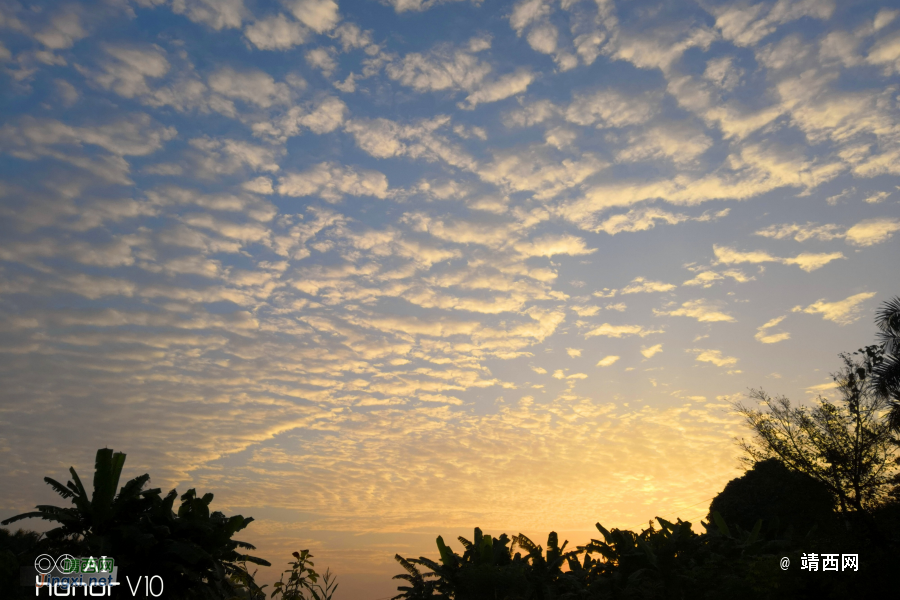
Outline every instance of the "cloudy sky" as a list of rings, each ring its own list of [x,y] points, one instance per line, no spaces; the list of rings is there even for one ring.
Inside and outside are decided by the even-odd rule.
[[[156,487],[213,491],[219,509],[257,517],[243,536],[275,563],[304,547],[341,574],[345,600],[372,600],[392,593],[393,555],[433,555],[436,534],[524,532],[543,540],[552,528],[578,543],[588,540],[594,524],[635,527],[656,515],[700,520],[712,496],[739,473],[734,436],[744,432],[727,405],[758,386],[804,403],[827,391],[838,357],[874,340],[873,311],[895,293],[900,225],[900,12],[885,2],[806,0],[769,2],[364,0],[109,0],[90,3],[0,1],[0,478],[0,517],[55,498],[40,478],[64,478],[70,464],[88,474],[98,446],[128,452],[127,476],[150,472]]]

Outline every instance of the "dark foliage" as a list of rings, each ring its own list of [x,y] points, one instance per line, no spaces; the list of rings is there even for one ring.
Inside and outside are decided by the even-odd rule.
[[[71,500],[72,507],[38,505],[35,511],[22,514],[3,521],[3,525],[29,518],[40,518],[57,524],[31,549],[34,555],[44,552],[57,556],[66,553],[76,556],[111,556],[119,568],[119,579],[159,575],[165,583],[166,598],[228,598],[235,592],[230,575],[241,572],[243,562],[270,565],[267,561],[244,554],[240,550],[253,550],[253,546],[232,539],[233,535],[253,521],[240,515],[228,517],[220,512],[209,510],[214,494],[198,497],[193,488],[180,496],[174,489],[162,497],[160,489],[143,489],[150,478],[145,474],[128,481],[116,492],[126,455],[102,448],[97,451],[92,496],[87,492],[74,468],[70,468],[71,480],[64,485],[48,476],[45,480],[62,498]],[[175,513],[175,503],[179,498],[180,504]],[[116,592],[123,597],[122,586]]]
[[[834,515],[835,501],[828,488],[808,475],[788,469],[778,459],[767,459],[756,464],[741,477],[731,480],[712,502],[707,520],[713,523],[713,513],[719,512],[727,523],[732,523],[750,531],[760,519],[764,524],[764,532],[771,534],[781,533],[786,525],[793,526],[798,533],[805,534],[815,526],[831,528],[835,523]]]
[[[4,590],[3,598],[13,600],[29,597],[26,591],[30,592],[32,590],[20,586],[20,568],[32,564],[36,555],[34,551],[41,538],[41,534],[20,529],[13,533],[5,529],[0,529],[0,590]]]
[[[900,430],[900,297],[895,297],[882,305],[876,316],[876,325],[879,330],[879,338],[883,352],[883,359],[877,367],[871,382],[875,391],[890,402],[891,408],[889,419],[892,426],[895,430]]]

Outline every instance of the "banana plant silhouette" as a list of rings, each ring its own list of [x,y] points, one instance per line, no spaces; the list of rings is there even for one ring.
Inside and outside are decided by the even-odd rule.
[[[568,558],[578,551],[565,552],[566,542],[560,548],[556,532],[549,534],[546,556],[543,549],[521,534],[510,539],[505,533],[497,538],[484,534],[480,528],[475,528],[473,540],[458,537],[465,550],[459,555],[447,546],[440,535],[436,541],[441,560],[437,561],[424,557],[412,558],[394,557],[407,572],[393,577],[411,584],[397,587],[400,593],[395,599],[418,600],[424,598],[436,598],[460,600],[540,600],[558,597],[557,588],[566,575],[561,569]],[[426,567],[430,572],[422,572],[418,566]],[[516,547],[525,552],[513,552]]]
[[[93,492],[90,496],[74,468],[68,469],[72,479],[64,485],[50,476],[43,479],[63,498],[71,501],[72,507],[38,505],[35,511],[24,513],[3,521],[3,525],[29,518],[39,518],[56,523],[40,543],[44,551],[85,556],[111,556],[119,568],[120,576],[160,575],[165,582],[166,598],[227,598],[233,590],[228,576],[241,570],[240,561],[269,566],[268,561],[241,553],[237,549],[253,550],[255,546],[232,539],[233,535],[251,523],[254,519],[236,515],[228,518],[220,512],[210,512],[211,492],[199,498],[193,488],[180,496],[181,503],[176,514],[173,507],[179,493],[173,489],[163,498],[159,488],[143,489],[151,477],[146,473],[130,480],[116,492],[127,455],[109,449],[101,449],[96,452]]]
[[[607,530],[599,522],[595,525],[603,536],[603,540],[593,539],[588,545],[578,548],[586,554],[580,563],[574,556],[568,559],[570,577],[581,582],[589,593],[615,597],[632,594],[645,597],[681,597],[681,591],[687,582],[682,581],[684,574],[689,570],[688,557],[695,555],[699,544],[699,536],[691,530],[691,522],[684,522],[679,519],[675,524],[657,517],[661,529],[655,529],[652,524],[639,534],[628,530]],[[599,554],[601,558],[594,558],[592,554]]]
[[[60,541],[64,540],[93,542],[91,550],[101,554],[110,550],[107,546],[109,541],[108,535],[111,525],[118,525],[124,516],[144,513],[152,506],[154,497],[159,495],[160,489],[142,490],[151,477],[145,474],[128,481],[116,496],[116,491],[126,456],[123,452],[114,453],[112,449],[99,449],[96,454],[93,484],[93,494],[89,496],[79,476],[72,466],[69,470],[72,479],[65,485],[50,477],[43,478],[63,499],[70,499],[74,506],[65,508],[49,505],[38,505],[35,511],[21,514],[2,521],[4,525],[28,518],[38,518],[57,523],[59,526],[47,532],[44,538],[50,541]]]

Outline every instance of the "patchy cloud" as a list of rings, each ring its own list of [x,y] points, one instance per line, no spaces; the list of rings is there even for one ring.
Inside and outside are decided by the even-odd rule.
[[[724,401],[785,371],[785,350],[795,377],[779,380],[790,397],[815,392],[850,339],[872,339],[872,313],[888,296],[873,293],[895,269],[898,216],[897,9],[881,0],[865,12],[839,1],[667,3],[648,12],[624,2],[381,0],[382,6],[324,0],[138,0],[131,9],[86,10],[63,2],[35,12],[6,3],[0,12],[6,114],[0,132],[4,172],[0,188],[0,367],[8,461],[0,501],[11,515],[34,506],[38,473],[59,477],[59,455],[89,471],[97,427],[159,486],[215,492],[216,502],[254,516],[260,556],[287,556],[301,537],[346,579],[349,597],[395,595],[391,557],[399,535],[491,523],[495,531],[586,531],[598,518],[624,528],[713,497],[733,475],[740,422],[721,410]],[[612,498],[588,483],[601,477],[621,493]],[[408,556],[432,551],[409,537]],[[516,493],[529,484],[537,496]]]
[[[605,323],[600,326],[590,330],[585,335],[586,338],[597,336],[603,336],[613,338],[618,338],[635,335],[642,337],[652,334],[658,333],[662,333],[662,330],[657,330],[649,329],[639,325],[612,325]]]
[[[604,367],[610,366],[616,362],[621,358],[615,355],[608,355],[600,360],[595,366]]]
[[[695,360],[699,362],[705,362],[710,363],[718,367],[729,367],[734,366],[738,361],[737,357],[723,356],[722,352],[718,350],[693,349],[688,351],[697,353]]]
[[[627,286],[618,291],[622,294],[644,293],[663,292],[669,291],[675,288],[675,285],[661,282],[648,280],[642,277],[637,277]]]
[[[777,343],[785,340],[790,339],[790,333],[786,332],[781,332],[769,331],[778,325],[787,317],[781,316],[770,320],[757,328],[757,332],[754,337],[758,341],[765,344]]]
[[[848,228],[844,229],[835,224],[828,224],[820,225],[813,223],[808,223],[804,225],[794,224],[773,225],[755,232],[760,236],[777,239],[792,238],[800,243],[809,240],[829,241],[835,239],[844,239],[847,243],[857,246],[870,246],[888,241],[896,231],[900,231],[900,219],[883,217],[863,220]]]
[[[875,296],[876,292],[865,292],[850,296],[840,301],[828,302],[823,299],[815,302],[805,307],[801,306],[797,306],[792,309],[792,312],[801,312],[809,314],[821,314],[823,319],[831,321],[841,325],[847,325],[856,321],[860,318],[861,304],[867,300]]]
[[[704,299],[698,299],[685,302],[678,308],[674,308],[669,310],[658,310],[654,309],[654,313],[658,315],[679,316],[684,316],[694,318],[700,322],[732,322],[736,320],[733,316],[723,311],[720,307],[713,303]]]
[[[358,171],[352,168],[339,166],[333,163],[321,163],[306,171],[289,174],[279,179],[277,190],[279,194],[292,197],[317,195],[331,202],[338,202],[344,195],[365,196],[373,196],[380,199],[386,198],[388,194],[388,182],[386,176],[379,172],[370,170]]]
[[[809,272],[819,269],[833,261],[846,258],[841,252],[823,253],[801,253],[794,257],[786,258],[775,257],[765,251],[756,251],[742,252],[726,246],[714,246],[714,251],[717,261],[721,264],[727,265],[745,263],[756,264],[770,262],[774,262],[789,265],[797,265],[803,270]]]
[[[657,344],[649,347],[645,347],[641,349],[641,354],[646,358],[650,358],[662,351],[662,344]]]

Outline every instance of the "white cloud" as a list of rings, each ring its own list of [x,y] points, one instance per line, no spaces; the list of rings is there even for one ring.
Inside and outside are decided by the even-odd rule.
[[[597,306],[573,306],[569,307],[579,316],[584,317],[595,316],[601,309]]]
[[[559,114],[560,109],[549,100],[538,100],[525,104],[523,101],[521,108],[506,113],[503,120],[507,127],[529,127],[543,122]]]
[[[833,381],[822,384],[815,385],[805,388],[806,393],[820,394],[829,390],[836,389],[838,386],[838,382]]]
[[[337,39],[340,43],[344,52],[348,52],[353,49],[365,48],[368,55],[369,54],[377,53],[378,49],[374,44],[372,39],[371,32],[362,30],[355,23],[343,22],[330,34],[333,38]]]
[[[144,156],[157,151],[178,134],[174,127],[159,127],[148,115],[139,113],[126,118],[120,118],[96,127],[77,127],[54,120],[25,117],[16,122],[9,122],[0,129],[0,149],[21,159],[36,160],[40,157],[52,157],[88,171],[108,181],[126,185],[131,184],[128,174],[130,167],[122,156]],[[80,151],[84,144],[106,149],[110,154],[93,158]]]
[[[730,56],[721,56],[709,60],[703,75],[705,79],[710,81],[715,85],[729,92],[739,85],[744,72],[733,64],[734,58]]]
[[[520,35],[527,26],[538,21],[543,17],[549,14],[551,10],[550,5],[542,0],[520,0],[514,7],[509,17],[510,26]]]
[[[640,352],[646,358],[650,358],[662,351],[662,344],[658,344],[648,347],[643,347]]]
[[[718,367],[726,367],[735,365],[738,361],[736,357],[723,356],[721,351],[715,350],[694,349],[688,351],[697,353],[695,360],[699,362],[708,362],[713,364]]]
[[[712,140],[704,134],[694,128],[681,124],[668,124],[664,126],[652,127],[638,134],[629,135],[628,145],[616,154],[617,162],[633,162],[655,160],[671,160],[677,165],[688,165],[694,162],[712,146]]]
[[[397,14],[409,11],[421,12],[429,9],[435,6],[449,2],[463,1],[465,0],[382,0],[387,4],[391,5]],[[478,4],[480,0],[473,0],[473,3]]]
[[[337,63],[334,57],[334,48],[320,47],[309,50],[305,54],[305,60],[311,67],[319,69],[326,77],[330,77],[337,67]]]
[[[418,91],[465,90],[475,90],[492,70],[490,65],[477,57],[479,51],[486,49],[490,43],[488,38],[473,38],[467,45],[457,48],[446,46],[439,46],[427,54],[415,53],[408,54],[400,60],[387,65],[386,72],[390,78]]]
[[[280,178],[277,190],[281,195],[298,197],[302,196],[317,195],[330,202],[339,202],[344,195],[365,196],[373,196],[380,199],[388,198],[388,182],[385,174],[372,170],[357,170],[351,167],[345,167],[335,163],[323,162],[303,172],[289,174]]]
[[[529,44],[535,51],[546,54],[552,54],[557,50],[558,32],[555,26],[549,23],[542,23],[542,24],[532,28],[526,38]]]
[[[782,316],[770,320],[761,326],[757,328],[757,332],[754,337],[758,341],[765,344],[775,343],[786,340],[790,338],[790,333],[786,332],[772,333],[768,331],[770,329],[778,325],[787,317]]]
[[[338,4],[333,0],[291,0],[288,4],[290,10],[295,17],[309,28],[319,33],[323,33],[329,31],[335,27],[340,19],[338,11]]]
[[[662,333],[662,330],[657,330],[647,329],[639,325],[613,325],[605,323],[600,326],[591,330],[585,334],[586,338],[597,336],[602,336],[614,338],[619,338],[632,335],[637,335],[641,337],[657,333]]]
[[[77,102],[80,97],[80,94],[74,85],[61,79],[56,79],[53,83],[56,85],[63,104],[66,106],[70,106]],[[2,49],[0,49],[0,60],[2,60]]]
[[[669,284],[661,282],[648,280],[642,277],[637,277],[627,286],[619,291],[623,294],[643,293],[664,292],[672,290],[676,287],[674,284]]]
[[[172,11],[178,14],[184,14],[192,21],[205,24],[216,30],[220,30],[224,28],[239,28],[247,11],[243,4],[243,0],[172,0]]]
[[[145,166],[142,170],[143,173],[165,176],[171,176],[180,175],[185,171],[182,165],[174,163],[157,163],[157,164]]]
[[[591,254],[595,252],[596,248],[587,248],[583,239],[572,235],[546,235],[529,242],[519,242],[514,245],[515,250],[524,257],[539,256],[551,257],[557,255],[569,255],[574,256]]]
[[[792,309],[792,312],[801,312],[809,314],[821,314],[823,319],[831,321],[841,325],[846,325],[857,321],[860,317],[859,313],[861,309],[860,306],[863,302],[875,296],[876,292],[867,292],[853,295],[841,301],[831,302],[826,302],[823,298],[805,307],[797,306]]]
[[[268,108],[275,104],[287,104],[290,100],[290,91],[286,84],[276,82],[268,73],[258,70],[239,71],[226,67],[218,70],[209,76],[209,85],[212,90],[227,97],[241,100],[246,103],[256,105],[262,108]]]
[[[244,29],[244,36],[260,50],[286,50],[298,45],[303,44],[306,40],[308,32],[300,23],[290,20],[284,14],[279,14],[270,18],[259,20],[248,26]]]
[[[894,21],[900,13],[900,10],[894,10],[886,8],[880,8],[873,21],[873,27],[875,31],[879,31]]]
[[[729,277],[740,283],[743,283],[754,279],[754,277],[748,277],[741,270],[727,270],[720,273],[710,270],[700,270],[695,277],[682,283],[685,286],[700,286],[704,288],[709,288],[717,282]]]
[[[843,237],[838,231],[838,226],[832,224],[820,225],[809,222],[804,225],[794,224],[790,224],[772,225],[763,229],[756,231],[755,235],[776,239],[783,239],[787,237],[792,237],[797,241],[801,242],[811,239],[816,239],[824,241],[828,241],[837,238]]]
[[[845,238],[848,242],[858,246],[868,246],[884,242],[890,239],[895,232],[900,231],[900,219],[882,218],[864,220],[849,228],[845,234]]]
[[[53,16],[47,26],[33,36],[50,50],[55,50],[71,48],[75,42],[87,36],[87,32],[82,25],[79,14],[72,9],[68,9]]]
[[[189,144],[198,151],[194,155],[197,174],[204,177],[212,177],[216,175],[233,173],[237,171],[243,166],[247,166],[256,171],[271,172],[277,172],[280,168],[277,162],[277,151],[238,140],[202,137],[190,140]]]
[[[682,173],[670,179],[651,181],[644,179],[607,182],[589,187],[576,199],[565,203],[557,210],[566,218],[587,228],[594,225],[597,213],[618,206],[628,206],[649,200],[662,199],[673,204],[694,205],[714,199],[747,199],[781,187],[801,187],[808,191],[838,175],[847,166],[841,162],[815,162],[775,147],[747,144],[739,152],[728,156],[727,169],[721,169],[697,177]]]
[[[267,195],[274,193],[272,182],[268,177],[261,176],[249,181],[243,183],[242,186],[245,190],[255,193]]]
[[[835,0],[779,0],[774,5],[769,3],[723,5],[715,7],[711,12],[716,16],[716,26],[721,32],[723,37],[739,46],[752,46],[775,31],[780,25],[806,17],[823,20],[829,19],[835,9]]]
[[[900,220],[884,217],[863,220],[842,232],[840,226],[833,224],[820,225],[813,223],[772,225],[756,232],[756,235],[778,239],[789,237],[801,242],[811,239],[826,241],[837,239],[844,239],[847,243],[858,246],[869,246],[887,241],[892,237],[895,232],[900,231]]]
[[[871,204],[876,204],[881,202],[890,196],[891,192],[883,191],[867,196],[864,200],[865,202]]]
[[[688,221],[710,221],[727,215],[730,209],[724,209],[714,214],[706,213],[698,217],[693,217],[683,214],[672,213],[661,209],[649,207],[641,209],[633,209],[627,212],[610,216],[603,221],[593,226],[594,220],[590,218],[582,221],[582,225],[587,229],[597,232],[603,231],[611,235],[624,232],[632,232],[643,231],[654,228],[657,222],[662,222],[668,224],[676,224]]]
[[[660,310],[654,309],[654,315],[684,316],[694,318],[701,322],[734,322],[736,319],[732,316],[720,310],[716,304],[704,299],[700,299],[684,302],[680,308],[669,310]]]
[[[479,104],[495,102],[526,91],[528,87],[534,80],[535,76],[530,70],[522,68],[512,73],[504,75],[493,81],[486,82],[466,97],[465,101],[458,104],[459,108],[472,109]]]
[[[833,253],[803,253],[791,258],[780,259],[785,264],[795,264],[805,271],[810,272],[820,268],[835,260],[841,259],[845,258],[843,254],[839,252]]]
[[[576,95],[572,102],[563,112],[565,120],[578,125],[602,127],[623,127],[642,124],[650,120],[659,109],[660,95],[653,93],[649,93],[638,96],[630,96],[615,89],[599,90],[591,94],[582,94]]]
[[[844,255],[840,252],[828,253],[802,253],[792,258],[781,258],[775,257],[764,251],[741,252],[729,247],[714,245],[714,252],[718,263],[728,265],[742,263],[748,263],[757,264],[767,262],[776,262],[784,264],[795,264],[805,271],[810,272],[818,269],[835,260],[844,259]]]
[[[256,221],[265,222],[271,221],[277,213],[275,207],[263,200],[244,194],[239,195],[223,193],[206,194],[193,189],[177,187],[170,185],[152,189],[145,192],[146,197],[153,206],[159,207],[191,205],[214,211],[223,211],[242,214]]]
[[[533,191],[536,199],[542,200],[552,198],[565,191],[575,187],[607,167],[607,163],[590,153],[583,153],[579,159],[566,158],[560,161],[546,152],[546,146],[531,152],[507,152],[494,154],[492,162],[480,166],[478,173],[482,180],[502,186],[510,192],[521,191]]]
[[[335,81],[333,85],[334,85],[336,89],[345,93],[352,93],[356,91],[356,76],[354,73],[350,73],[343,81]]]
[[[894,33],[894,34],[878,40],[870,49],[866,58],[867,63],[875,65],[883,66],[886,73],[892,74],[900,72],[900,33]]]
[[[475,160],[457,145],[450,142],[440,133],[441,129],[449,125],[450,117],[439,116],[432,119],[418,121],[409,125],[402,124],[383,118],[371,120],[353,120],[345,125],[345,131],[353,135],[358,146],[364,151],[377,158],[387,158],[395,156],[407,156],[414,159],[421,159],[431,162],[441,161],[456,167],[471,170],[476,166]]]
[[[545,141],[547,145],[552,146],[560,150],[571,147],[574,141],[577,139],[578,135],[575,131],[562,127],[557,127],[548,130],[545,134]]]
[[[570,348],[566,348],[566,351],[569,356],[573,358],[581,356],[582,350],[580,349]]]
[[[612,355],[608,355],[599,361],[595,366],[605,367],[610,366],[619,360],[621,356]]]
[[[338,98],[331,96],[327,96],[318,100],[315,104],[304,106],[293,106],[282,116],[273,121],[260,121],[253,125],[254,133],[259,136],[268,136],[283,141],[300,134],[305,128],[317,134],[328,133],[335,130],[343,124],[348,110],[346,104]]]
[[[170,65],[163,49],[155,45],[141,47],[117,45],[104,45],[103,50],[110,59],[103,63],[103,72],[95,75],[94,80],[105,88],[113,91],[119,95],[128,98],[149,94],[151,90],[147,82],[147,78],[161,78],[169,71]]]

